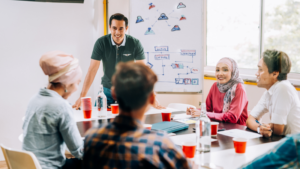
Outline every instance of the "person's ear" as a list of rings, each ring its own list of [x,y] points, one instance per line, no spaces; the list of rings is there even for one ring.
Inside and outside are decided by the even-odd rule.
[[[117,97],[115,91],[115,87],[113,85],[111,88],[111,94],[114,100],[117,100]]]
[[[277,80],[278,75],[279,77],[279,72],[273,72],[272,74],[275,80],[276,78]]]
[[[126,27],[126,33],[128,30],[129,26]]]
[[[153,91],[149,96],[149,103],[152,105],[154,105],[156,97],[155,93]]]

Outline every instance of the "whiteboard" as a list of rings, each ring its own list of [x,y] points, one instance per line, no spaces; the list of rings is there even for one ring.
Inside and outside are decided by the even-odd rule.
[[[130,34],[134,37],[140,40],[144,48],[147,64],[158,76],[158,81],[155,87],[155,91],[162,92],[199,92],[202,90],[203,74],[203,14],[203,0],[130,0]]]

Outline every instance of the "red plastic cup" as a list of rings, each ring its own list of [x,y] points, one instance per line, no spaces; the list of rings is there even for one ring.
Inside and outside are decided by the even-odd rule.
[[[171,121],[171,114],[173,113],[169,112],[162,112],[162,121]]]
[[[243,138],[233,138],[233,141],[236,154],[237,153],[245,153],[246,149],[246,147],[247,139]]]
[[[111,108],[112,114],[118,114],[119,112],[119,105],[117,104],[111,104]]]
[[[82,97],[81,99],[82,103],[83,113],[85,119],[90,119],[92,114],[92,104],[91,97]]]
[[[145,124],[143,125],[145,129],[146,127],[146,129],[151,130],[152,126],[151,124]]]
[[[211,135],[213,136],[217,135],[219,122],[211,122]]]
[[[182,145],[182,150],[186,157],[189,158],[194,158],[196,150],[196,143],[194,142],[184,142]]]

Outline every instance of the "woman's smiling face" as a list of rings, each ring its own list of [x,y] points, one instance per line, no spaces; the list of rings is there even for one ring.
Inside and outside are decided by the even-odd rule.
[[[216,70],[215,75],[218,83],[220,84],[224,84],[228,82],[231,78],[231,73],[232,73],[227,64],[223,63],[218,63],[216,67]]]

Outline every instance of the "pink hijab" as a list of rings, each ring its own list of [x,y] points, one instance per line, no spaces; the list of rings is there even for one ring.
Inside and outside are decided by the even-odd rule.
[[[45,54],[41,57],[39,63],[44,73],[44,74],[49,76],[49,82],[60,83],[67,85],[72,84],[78,81],[82,76],[82,71],[78,63],[78,60],[71,55],[58,51],[54,51]]]
[[[221,112],[225,113],[229,110],[232,99],[235,97],[236,88],[239,83],[244,83],[242,79],[239,76],[239,70],[236,63],[233,59],[226,57],[221,59],[220,60],[218,63],[223,63],[227,65],[231,72],[231,79],[225,84],[221,84],[217,83],[217,86],[220,92],[222,93],[226,93],[223,100],[223,111]]]

